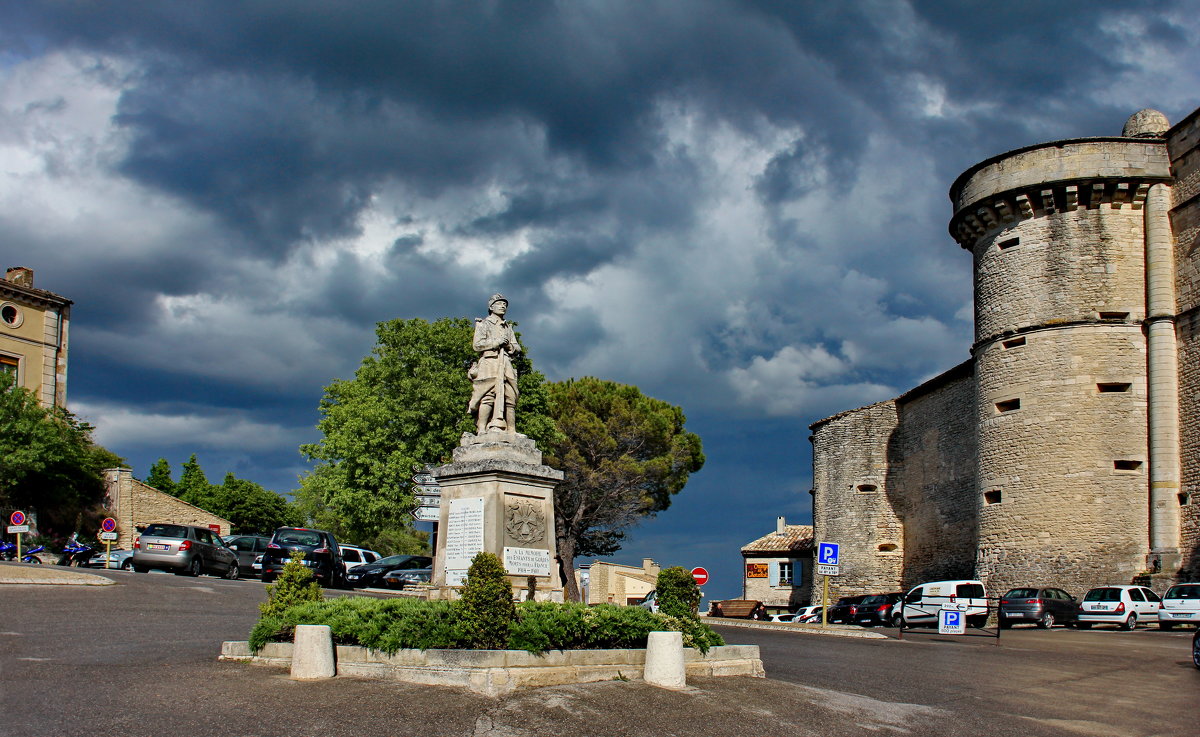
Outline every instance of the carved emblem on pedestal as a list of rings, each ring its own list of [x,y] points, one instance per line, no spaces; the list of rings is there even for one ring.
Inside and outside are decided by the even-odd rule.
[[[518,501],[507,505],[506,510],[506,530],[510,538],[522,544],[531,544],[544,539],[546,534],[546,522],[545,517],[541,510],[531,502],[525,501]]]

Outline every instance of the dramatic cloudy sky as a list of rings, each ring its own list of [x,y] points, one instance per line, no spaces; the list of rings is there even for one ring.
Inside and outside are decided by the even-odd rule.
[[[684,408],[709,460],[667,513],[636,531],[617,561],[708,566],[715,576],[709,595],[736,594],[740,545],[772,529],[777,515],[809,523],[811,474],[807,424],[835,412],[891,397],[967,358],[971,332],[970,259],[946,235],[948,185],[963,168],[997,153],[1042,140],[1118,133],[1127,115],[1149,105],[1177,120],[1200,104],[1200,16],[1194,3],[1033,2],[531,1],[40,2],[4,0],[0,2],[0,265],[33,267],[37,285],[74,299],[69,396],[71,408],[97,425],[97,440],[128,458],[140,476],[157,456],[178,464],[193,451],[217,479],[227,470],[287,493],[306,468],[296,446],[315,437],[316,405],[328,380],[352,375],[381,319],[484,315],[487,294],[505,292],[536,364],[552,379],[589,375],[627,382]]]

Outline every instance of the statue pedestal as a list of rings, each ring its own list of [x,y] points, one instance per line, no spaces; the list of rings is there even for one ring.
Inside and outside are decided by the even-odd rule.
[[[488,432],[478,436],[466,432],[450,463],[431,471],[441,488],[440,524],[433,572],[431,598],[456,598],[472,559],[480,550],[496,554],[504,564],[518,600],[530,599],[530,576],[533,580],[532,599],[562,601],[562,588],[556,557],[553,492],[564,473],[542,464],[542,455],[531,438],[517,433]]]

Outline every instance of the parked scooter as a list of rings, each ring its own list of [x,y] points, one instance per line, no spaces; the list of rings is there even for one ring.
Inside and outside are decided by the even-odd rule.
[[[44,551],[44,546],[40,545],[33,548],[22,550],[21,562],[39,564],[43,562],[36,554]],[[15,543],[9,542],[4,542],[0,544],[0,558],[10,561],[16,558],[17,547]]]
[[[90,559],[93,548],[78,542],[75,535],[73,535],[64,546],[57,565],[67,566],[74,565],[81,568]]]

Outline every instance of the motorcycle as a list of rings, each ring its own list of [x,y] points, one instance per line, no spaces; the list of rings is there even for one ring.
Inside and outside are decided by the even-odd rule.
[[[28,549],[22,551],[21,562],[37,564],[41,564],[42,560],[36,554],[45,550],[44,545],[39,545],[35,547]],[[0,544],[0,558],[10,561],[15,559],[17,547],[15,543],[9,542],[4,542]]]
[[[74,535],[64,546],[57,565],[67,566],[74,565],[78,567],[84,566],[91,556],[93,548],[78,542]]]

